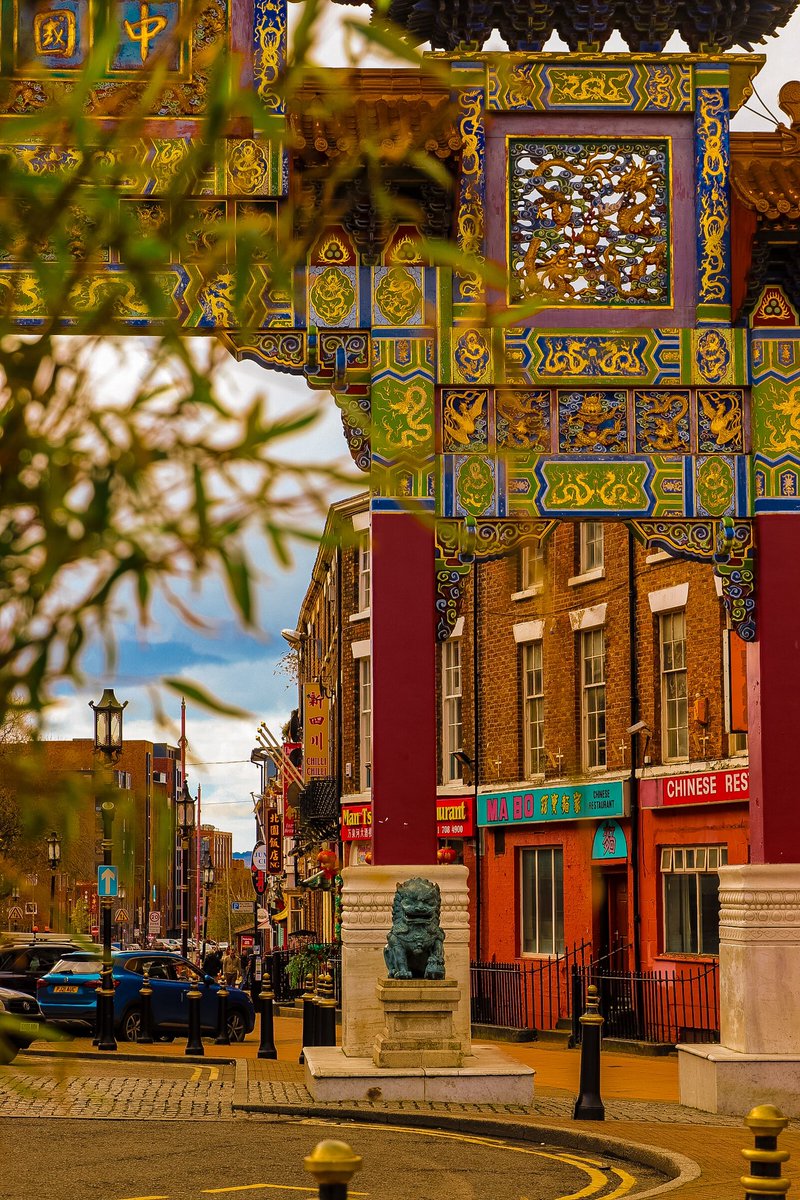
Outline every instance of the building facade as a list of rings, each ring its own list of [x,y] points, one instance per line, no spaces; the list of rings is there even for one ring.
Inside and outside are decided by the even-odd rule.
[[[734,638],[732,662],[726,614],[710,568],[646,550],[619,524],[590,521],[559,524],[541,550],[528,549],[473,566],[453,635],[438,648],[437,691],[439,774],[435,803],[440,861],[461,861],[469,867],[473,958],[490,962],[539,962],[583,946],[587,955],[637,969],[679,972],[687,964],[711,962],[718,952],[717,866],[749,861],[747,736],[734,700],[744,686]],[[340,861],[346,865],[371,862],[371,679],[369,523],[365,496],[334,507],[296,630],[301,696],[310,683],[321,684],[332,701],[330,769],[339,803]],[[335,842],[327,836],[299,856],[313,882],[320,874],[315,855]]]

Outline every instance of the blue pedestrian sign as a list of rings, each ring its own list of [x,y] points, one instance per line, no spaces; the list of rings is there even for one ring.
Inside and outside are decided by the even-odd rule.
[[[97,892],[99,898],[116,898],[118,895],[118,868],[114,866],[102,865],[97,868]]]

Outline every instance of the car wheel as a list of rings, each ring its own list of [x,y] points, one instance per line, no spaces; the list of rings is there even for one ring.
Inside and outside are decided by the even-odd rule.
[[[236,1009],[227,1013],[227,1033],[231,1043],[243,1042],[246,1035],[246,1024],[245,1017],[241,1010]]]
[[[142,1018],[141,1009],[134,1007],[129,1009],[125,1014],[120,1025],[119,1034],[121,1040],[132,1042],[138,1041],[142,1031]]]

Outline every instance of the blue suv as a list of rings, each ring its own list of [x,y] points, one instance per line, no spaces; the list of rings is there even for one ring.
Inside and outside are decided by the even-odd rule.
[[[196,982],[201,993],[200,1014],[202,1034],[213,1035],[218,1032],[218,984],[182,956],[169,952],[131,950],[112,953],[112,973],[114,985],[114,1011],[117,1036],[120,1040],[136,1041],[140,1035],[142,1024],[141,990],[145,967],[148,969],[152,991],[151,1004],[153,1035],[168,1039],[178,1034],[188,1034],[188,1003],[186,997],[192,982]],[[45,1016],[52,1021],[80,1021],[95,1027],[101,963],[96,953],[76,952],[62,956],[50,972],[37,981],[37,998]],[[231,1042],[241,1042],[255,1026],[255,1011],[249,995],[239,988],[228,988],[227,1025]]]

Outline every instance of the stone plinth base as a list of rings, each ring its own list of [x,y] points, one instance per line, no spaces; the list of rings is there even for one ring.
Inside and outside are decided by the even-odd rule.
[[[461,1043],[453,1034],[453,1015],[458,1007],[460,992],[455,979],[435,980],[415,979],[407,980],[386,978],[378,981],[377,996],[383,1008],[385,1023],[384,1031],[376,1038],[373,1056],[374,1066],[386,1068],[413,1067],[461,1067],[463,1057]]]
[[[376,982],[385,977],[387,972],[383,951],[392,922],[392,906],[398,884],[417,875],[439,885],[442,900],[440,923],[445,935],[444,950],[446,975],[458,986],[459,1002],[453,1016],[453,1036],[460,1044],[464,1053],[469,1053],[471,1043],[469,930],[467,868],[459,864],[432,866],[360,866],[345,868],[342,872],[342,1047],[348,1056],[371,1059],[377,1037],[384,1032],[384,1009],[376,994]]]
[[[465,1057],[461,1068],[424,1067],[391,1069],[376,1067],[371,1058],[346,1057],[339,1047],[309,1047],[305,1049],[305,1082],[314,1099],[321,1102],[346,1100],[369,1101],[413,1100],[435,1102],[532,1104],[535,1072],[496,1049],[481,1046]]]
[[[708,1112],[742,1116],[755,1106],[767,1103],[776,1105],[787,1117],[800,1117],[800,1056],[743,1054],[721,1045],[678,1045],[680,1103]]]

